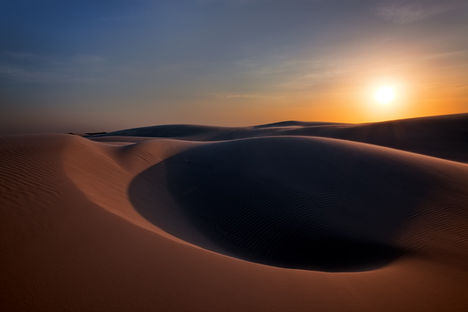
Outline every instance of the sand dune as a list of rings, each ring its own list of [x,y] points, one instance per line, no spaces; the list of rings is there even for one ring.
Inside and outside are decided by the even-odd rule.
[[[190,125],[169,125],[138,128],[118,131],[105,134],[107,136],[163,137],[205,141],[228,140],[252,137],[285,135],[302,136],[318,136],[344,139],[380,145],[457,161],[468,162],[468,114],[450,115],[407,119],[365,124],[348,124],[288,121],[251,127],[213,127]]]
[[[0,138],[0,247],[1,251],[0,310],[5,311],[401,311],[467,311],[468,275],[468,164],[451,160],[466,160],[466,115],[362,125],[322,125],[287,123],[245,128],[179,127],[165,128],[165,135],[155,135],[154,129],[146,129],[147,137],[139,129],[88,139],[71,135],[8,136]],[[401,144],[403,150],[413,150],[417,153],[375,145],[380,142],[389,146]],[[348,136],[346,140],[314,136],[314,130],[331,137]],[[403,129],[397,136],[394,129]]]
[[[269,137],[200,145],[180,153],[146,170],[135,178],[129,188],[129,196],[136,209],[149,220],[176,236],[198,244],[190,235],[183,235],[184,228],[169,225],[163,226],[157,220],[168,219],[156,209],[159,195],[154,197],[154,185],[165,183],[171,195],[177,202],[174,209],[185,215],[211,242],[208,248],[215,244],[214,250],[258,262],[282,266],[330,271],[367,270],[412,250],[404,242],[394,242],[411,218],[429,211],[441,185],[447,185],[446,179],[458,180],[460,188],[465,185],[462,176],[457,170],[458,166],[392,150],[362,144],[326,139],[295,137]],[[453,177],[441,177],[426,169],[441,167],[446,174],[452,173]]]

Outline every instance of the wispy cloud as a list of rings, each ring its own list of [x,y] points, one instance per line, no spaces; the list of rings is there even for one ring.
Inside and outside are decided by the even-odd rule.
[[[428,60],[439,59],[455,59],[458,61],[463,61],[458,59],[463,58],[466,54],[467,56],[468,50],[462,49],[458,49],[456,50],[450,51],[446,51],[431,53],[426,54],[423,58]]]
[[[78,54],[65,57],[58,57],[49,55],[37,54],[28,52],[20,51],[6,51],[0,54],[0,59],[8,59],[16,61],[23,61],[32,62],[38,64],[44,64],[48,65],[55,64],[92,64],[101,63],[106,60],[101,56],[92,54]]]
[[[26,52],[6,51],[0,55],[0,78],[21,82],[34,83],[41,83],[50,84],[48,83],[92,82],[96,81],[100,68],[106,60],[98,55],[81,54],[64,57],[56,57],[48,55],[43,55]]]
[[[399,24],[407,24],[427,19],[451,10],[457,7],[460,1],[427,1],[397,0],[395,1],[388,1],[382,2],[375,7],[375,14],[385,20]]]
[[[74,73],[65,71],[56,71],[36,69],[30,69],[18,66],[14,66],[10,65],[0,64],[0,78],[17,81],[19,82],[34,83],[49,84],[54,83],[82,83],[86,82],[90,83],[95,82],[100,80],[95,77],[75,75]]]
[[[229,100],[274,100],[279,98],[283,96],[277,95],[271,95],[256,93],[227,93],[225,94],[221,93],[219,94],[215,94],[214,93],[215,97],[224,99]]]

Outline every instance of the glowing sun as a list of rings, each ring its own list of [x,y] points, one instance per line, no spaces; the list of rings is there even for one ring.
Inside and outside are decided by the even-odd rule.
[[[396,96],[395,88],[391,86],[380,86],[375,90],[374,95],[374,99],[380,104],[388,104],[394,101],[394,100]]]

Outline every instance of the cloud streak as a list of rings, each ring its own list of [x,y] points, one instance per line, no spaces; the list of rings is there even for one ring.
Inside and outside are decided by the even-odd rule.
[[[100,69],[106,60],[102,57],[97,55],[79,54],[64,58],[54,58],[53,56],[36,54],[25,52],[9,52],[4,52],[0,60],[0,78],[22,82],[33,83],[41,83],[45,84],[56,83],[95,82],[101,71]]]
[[[457,5],[458,2],[454,1],[437,2],[431,1],[393,1],[389,2],[387,1],[381,3],[375,7],[375,14],[379,17],[387,21],[399,24],[408,24],[424,20],[438,15],[454,9]]]

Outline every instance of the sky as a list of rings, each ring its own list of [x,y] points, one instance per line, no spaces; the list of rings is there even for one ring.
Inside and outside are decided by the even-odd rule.
[[[243,126],[287,120],[328,121],[359,123],[422,116],[468,112],[468,0],[384,0],[380,1],[318,0],[118,0],[112,1],[80,0],[1,0],[0,5],[0,133],[61,132],[106,131],[160,124],[202,124],[232,126]],[[392,86],[396,98],[388,105],[377,104],[372,93],[380,86]]]

